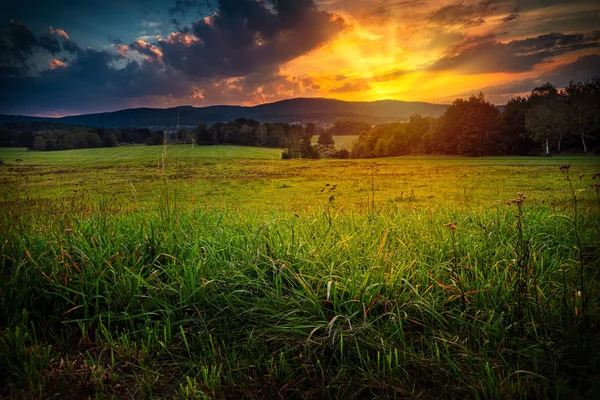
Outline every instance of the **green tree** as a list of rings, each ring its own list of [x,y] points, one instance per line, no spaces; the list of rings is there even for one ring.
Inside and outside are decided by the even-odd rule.
[[[527,98],[518,96],[509,100],[505,106],[501,116],[501,145],[503,154],[516,155],[525,155],[530,153],[535,144],[531,139],[526,128],[525,123],[526,114],[530,107]]]
[[[454,100],[440,118],[438,130],[436,147],[446,154],[451,154],[475,156],[499,154],[499,131],[500,115],[498,109],[486,99],[481,92],[478,96],[472,96],[465,100],[461,98]]]
[[[550,156],[551,144],[557,143],[557,151],[560,152],[562,139],[567,126],[563,99],[554,85],[549,82],[533,89],[529,98],[530,108],[526,113],[525,122],[525,126],[530,135],[531,139],[535,142],[544,145],[545,156]]]
[[[335,143],[334,138],[333,140],[332,130],[328,129],[326,130],[325,130],[319,135],[318,140],[318,144],[328,146],[333,146]],[[307,133],[308,135],[308,131],[307,129]]]
[[[43,151],[45,147],[45,141],[43,137],[41,136],[36,136],[33,142],[32,146],[32,150],[37,151]]]
[[[589,133],[599,129],[600,119],[598,116],[600,113],[600,77],[596,77],[591,80],[583,83],[571,81],[565,90],[569,123],[571,130],[580,138],[584,154],[587,153],[588,149],[585,139]]]
[[[318,159],[319,155],[315,148],[313,147],[312,142],[312,135],[305,133],[302,138],[300,145],[300,154],[301,158],[314,159]]]
[[[361,121],[343,120],[339,120],[335,122],[333,127],[335,135],[358,135],[367,133],[371,130],[371,126],[369,123]]]
[[[197,126],[194,132],[196,144],[201,145],[211,145],[216,143],[216,137],[214,137],[213,132],[211,132],[205,124],[201,124]]]
[[[307,134],[311,134],[313,136],[317,134],[318,128],[316,124],[312,123],[307,123],[306,128],[306,132]]]
[[[527,111],[525,122],[526,129],[530,134],[531,139],[537,143],[543,144],[545,149],[545,154],[548,158],[550,155],[550,143],[558,138],[562,130],[561,124],[562,122],[560,117],[557,118],[557,115],[553,107],[547,104],[537,104]]]

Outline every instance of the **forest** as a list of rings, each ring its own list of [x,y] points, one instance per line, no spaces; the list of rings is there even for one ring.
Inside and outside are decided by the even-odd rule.
[[[458,98],[451,104],[440,118],[429,118],[414,114],[408,123],[394,123],[378,125],[360,135],[351,152],[352,158],[363,158],[420,154],[429,154],[475,156],[496,155],[544,155],[549,156],[553,153],[584,153],[600,151],[600,76],[585,82],[571,82],[566,88],[559,90],[550,82],[533,89],[529,96],[511,98],[502,110],[486,100],[483,93],[466,99]]]

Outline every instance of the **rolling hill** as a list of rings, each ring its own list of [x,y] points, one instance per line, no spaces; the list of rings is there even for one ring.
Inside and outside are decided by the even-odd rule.
[[[175,126],[179,111],[179,124],[183,126],[195,126],[202,123],[207,124],[230,121],[239,118],[251,118],[264,123],[271,122],[302,122],[331,123],[339,119],[362,120],[373,123],[378,123],[407,120],[412,114],[419,113],[424,116],[440,116],[448,106],[421,102],[408,102],[393,100],[386,100],[371,102],[348,102],[334,99],[316,98],[296,98],[251,107],[239,106],[216,106],[202,107],[184,106],[166,109],[148,108],[140,108],[93,114],[76,115],[59,118],[37,117],[0,114],[0,123],[24,121],[43,121],[92,126],[117,127],[164,127]]]

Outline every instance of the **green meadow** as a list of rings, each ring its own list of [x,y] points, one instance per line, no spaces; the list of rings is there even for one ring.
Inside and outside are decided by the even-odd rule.
[[[167,148],[143,146],[45,152],[0,148],[0,397],[19,398],[328,398],[337,399],[368,398],[597,398],[600,394],[600,175],[600,157],[406,157],[351,160],[281,160],[280,150],[249,147],[176,145]]]

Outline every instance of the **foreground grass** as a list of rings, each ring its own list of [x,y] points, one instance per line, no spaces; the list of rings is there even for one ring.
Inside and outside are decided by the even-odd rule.
[[[218,207],[240,194],[222,192],[213,198],[219,205],[174,203],[174,186],[158,174],[157,193],[128,202],[114,201],[112,195],[91,193],[69,202],[58,192],[41,201],[43,192],[30,183],[35,173],[4,169],[6,180],[19,179],[19,189],[7,193],[0,218],[0,396],[20,398],[60,397],[179,398],[417,398],[596,398],[600,392],[599,280],[600,254],[600,206],[589,173],[599,167],[588,158],[575,159],[571,172],[577,192],[577,217],[568,184],[552,160],[520,159],[401,159],[362,163],[278,161],[266,177],[253,173],[265,167],[256,160],[214,159],[207,173],[228,173],[232,183],[246,180],[258,199],[238,207]],[[261,187],[272,178],[276,187],[289,178],[284,171],[297,172],[297,179],[315,187],[292,206],[266,201],[274,192]],[[360,202],[351,203],[352,185],[326,179],[332,168],[345,168],[366,186]],[[398,185],[397,180],[409,191],[418,184],[439,191],[428,198],[397,199],[387,187]],[[92,172],[88,164],[65,168],[57,188],[70,191],[71,180]],[[507,204],[519,186],[526,186],[528,198]],[[205,185],[211,180],[202,175],[188,178],[190,186]],[[460,186],[473,179],[476,189],[461,194]],[[39,166],[46,177],[57,179],[50,166]],[[124,165],[114,165],[104,171],[123,172]],[[295,196],[282,194],[284,203]],[[290,187],[298,197],[301,187]],[[131,164],[138,172],[145,167]]]

